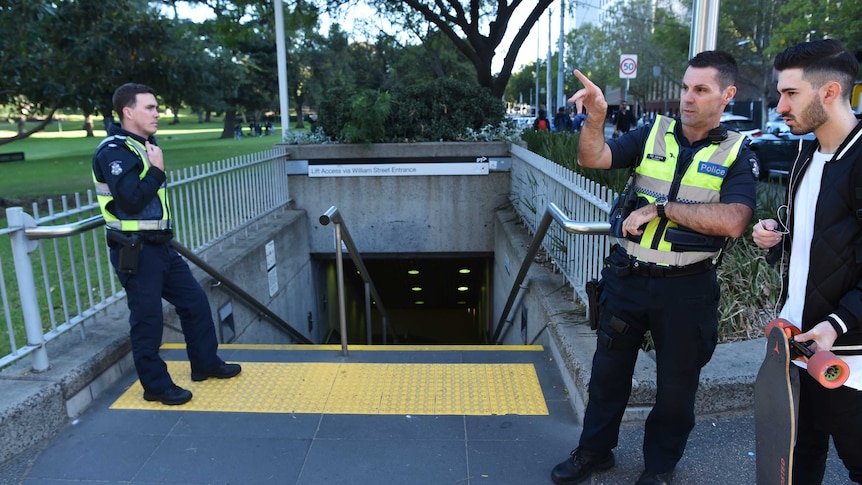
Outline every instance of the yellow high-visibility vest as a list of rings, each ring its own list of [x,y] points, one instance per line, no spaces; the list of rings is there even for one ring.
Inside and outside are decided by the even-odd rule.
[[[114,198],[107,183],[97,180],[94,170],[93,177],[98,202],[107,227],[111,229],[129,232],[166,230],[171,228],[169,201],[166,194],[166,183],[163,183],[157,192],[157,196],[149,204],[161,206],[161,219],[122,219],[107,209],[108,205]],[[113,135],[103,139],[96,151],[106,144],[112,142],[123,143],[142,160],[144,168],[139,175],[140,180],[144,178],[151,166],[149,162],[145,146],[131,137],[120,135]]]
[[[679,182],[679,189],[672,201],[691,204],[719,202],[721,186],[731,166],[736,160],[742,148],[745,136],[729,130],[725,139],[717,143],[711,143],[697,150]],[[654,203],[659,196],[666,196],[670,193],[679,161],[680,147],[674,135],[676,120],[665,116],[657,116],[648,136],[641,161],[635,171],[635,189],[639,197],[645,198],[649,203]],[[668,229],[679,227],[676,223],[667,219],[655,218],[647,224],[639,243],[623,239],[623,246],[629,255],[643,261],[665,265],[684,266],[717,256],[721,250],[676,252],[672,250],[671,243],[665,239]]]

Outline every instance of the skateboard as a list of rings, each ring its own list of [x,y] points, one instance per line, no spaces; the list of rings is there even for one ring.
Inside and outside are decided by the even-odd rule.
[[[827,388],[834,389],[844,384],[849,376],[849,368],[845,362],[828,351],[813,352],[807,343],[794,340],[801,330],[785,319],[775,319],[766,326],[767,341],[766,356],[757,374],[754,391],[756,448],[756,476],[758,485],[792,485],[792,471],[793,449],[796,437],[796,425],[798,414],[799,390],[799,367],[791,363],[792,360],[802,360],[808,363],[807,372],[819,383]]]

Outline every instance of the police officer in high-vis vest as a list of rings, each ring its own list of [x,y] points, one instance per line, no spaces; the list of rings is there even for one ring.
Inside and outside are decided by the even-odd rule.
[[[231,378],[242,372],[239,364],[227,364],[217,356],[217,341],[211,310],[206,295],[185,262],[171,245],[171,210],[167,194],[162,150],[156,144],[154,136],[157,130],[159,114],[154,90],[146,85],[129,83],[121,86],[115,91],[112,101],[122,126],[110,125],[107,139],[101,142],[95,153],[93,161],[93,175],[97,196],[105,222],[111,261],[125,290],[130,314],[130,337],[134,363],[147,401],[157,401],[167,405],[182,405],[192,399],[192,393],[174,383],[159,353],[163,332],[162,297],[175,306],[186,342],[191,371],[191,381],[202,381],[208,378]]]
[[[655,349],[657,396],[645,425],[643,448],[644,469],[636,485],[669,484],[695,423],[694,406],[701,368],[710,360],[717,342],[719,290],[715,267],[728,239],[742,236],[753,214],[759,165],[744,136],[720,127],[720,115],[736,93],[737,64],[728,53],[708,50],[690,59],[682,83],[679,120],[660,116],[652,123],[613,140],[604,140],[604,121],[608,105],[601,90],[578,70],[574,73],[584,86],[569,101],[583,103],[589,113],[581,133],[578,149],[578,164],[591,168],[635,170],[626,193],[619,199],[633,202],[612,227],[613,246],[602,271],[596,350],[593,358],[588,402],[578,447],[550,473],[556,484],[576,484],[587,480],[594,471],[610,469],[616,463],[612,450],[618,445],[619,427],[631,393],[633,371],[645,334],[649,330]]]

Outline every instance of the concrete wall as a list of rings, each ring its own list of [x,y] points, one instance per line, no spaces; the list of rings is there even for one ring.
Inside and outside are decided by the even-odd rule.
[[[251,224],[239,232],[201,252],[200,257],[310,340],[315,341],[318,323],[317,308],[309,256],[308,215],[303,211],[284,208],[277,211]],[[220,343],[293,343],[294,339],[271,323],[268,318],[244,302],[225,287],[212,287],[213,279],[202,270],[191,265],[194,273],[207,293],[213,311]],[[165,303],[165,342],[184,342],[175,308]],[[219,320],[219,312],[228,303],[233,311],[233,330],[228,330]],[[274,245],[275,267],[269,272],[265,248],[271,241]],[[270,295],[270,277],[275,291]],[[313,326],[309,330],[309,318]]]
[[[461,252],[492,252],[494,247],[494,210],[507,202],[510,184],[510,172],[492,172],[488,175],[447,176],[330,177],[326,178],[310,177],[306,174],[293,174],[289,176],[290,191],[297,208],[309,213],[309,234],[312,253],[334,253],[334,230],[332,226],[321,226],[317,218],[332,206],[338,208],[353,239],[362,253]],[[286,146],[290,158],[298,160],[329,161],[333,163],[361,159],[368,163],[383,160],[390,162],[400,159],[427,160],[454,158],[469,160],[479,157],[510,157],[508,143],[495,143],[439,143],[355,145],[320,145]]]

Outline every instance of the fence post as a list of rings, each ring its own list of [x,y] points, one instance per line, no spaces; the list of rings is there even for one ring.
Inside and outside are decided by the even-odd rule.
[[[26,228],[36,226],[35,220],[20,207],[11,207],[6,209],[6,215],[9,229],[16,229],[11,235],[13,257],[26,333],[28,346],[33,347],[32,358],[32,372],[42,372],[48,370],[49,364],[43,332],[31,259],[29,253],[37,248],[37,243],[28,239],[25,233]]]

